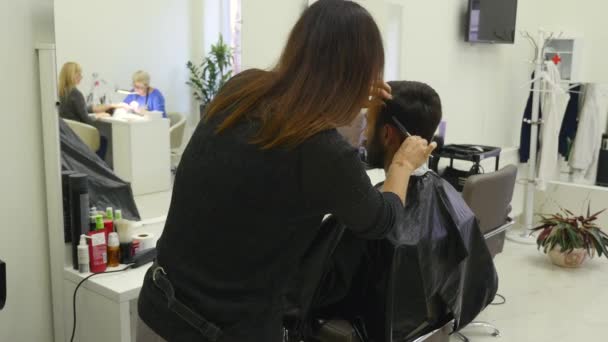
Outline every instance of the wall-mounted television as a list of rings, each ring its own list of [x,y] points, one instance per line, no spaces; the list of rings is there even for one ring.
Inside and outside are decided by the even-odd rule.
[[[466,42],[479,43],[513,44],[515,40],[516,30],[517,4],[517,0],[469,0],[466,36]]]

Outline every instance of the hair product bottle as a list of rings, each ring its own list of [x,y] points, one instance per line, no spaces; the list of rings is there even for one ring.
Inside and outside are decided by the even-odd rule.
[[[86,240],[87,236],[83,234],[82,234],[80,238],[80,243],[78,246],[78,256],[79,272],[82,273],[86,273],[90,272],[90,267],[89,248]]]
[[[71,233],[71,217],[70,212],[71,210],[69,198],[70,198],[69,176],[75,173],[72,171],[62,171],[62,177],[61,175],[62,183],[62,195],[63,213],[64,235],[64,243],[70,243],[72,238]]]
[[[108,248],[108,267],[116,267],[120,265],[120,246],[118,234],[115,232],[109,233]]]
[[[101,273],[106,271],[107,265],[107,246],[106,242],[103,218],[100,214],[96,218],[96,224],[97,230],[89,233],[90,239],[89,251],[90,261],[90,266],[91,272],[96,273]]]
[[[72,256],[73,266],[75,270],[78,270],[78,258],[77,249],[80,239],[80,235],[88,233],[89,229],[89,198],[87,180],[87,175],[83,174],[77,173],[69,176],[69,185],[70,193],[69,197],[71,222],[71,234]]]

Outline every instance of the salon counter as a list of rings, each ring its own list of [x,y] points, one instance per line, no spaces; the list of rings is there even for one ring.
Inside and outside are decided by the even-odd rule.
[[[135,333],[137,318],[137,300],[143,281],[146,272],[152,263],[134,269],[130,269],[123,272],[97,275],[84,282],[79,289],[76,302],[77,324],[75,341],[100,342],[114,341],[121,342],[128,342],[135,341]],[[64,326],[67,333],[66,340],[68,342],[73,326],[73,293],[78,283],[91,273],[82,274],[68,266],[64,270],[64,305],[65,309],[64,316]],[[161,235],[165,219],[164,217],[158,219],[145,221],[142,226],[134,230],[134,234],[144,232],[152,233],[157,238]],[[113,268],[108,268],[107,271],[111,271],[123,269],[125,265]]]
[[[166,191],[170,190],[171,182],[169,120],[157,118],[156,119],[144,118],[133,120],[122,119],[113,117],[99,119],[94,123],[102,135],[108,138],[108,147],[105,160],[113,169],[117,176],[126,181],[131,183],[132,190],[134,195],[139,195]]]

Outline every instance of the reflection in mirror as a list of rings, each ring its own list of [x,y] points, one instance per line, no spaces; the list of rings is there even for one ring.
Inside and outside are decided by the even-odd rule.
[[[90,207],[101,209],[108,207],[121,208],[134,201],[135,210],[124,211],[125,218],[136,220],[163,217],[168,209],[173,174],[176,170],[181,153],[194,126],[198,123],[201,103],[192,97],[193,90],[186,84],[192,77],[186,63],[191,60],[197,67],[221,36],[235,56],[230,62],[235,71],[240,67],[240,0],[217,0],[201,2],[182,0],[167,2],[162,0],[125,2],[116,0],[92,3],[74,0],[56,0],[55,5],[56,56],[58,76],[59,115],[62,119],[62,170],[87,174],[90,191]],[[121,195],[107,195],[123,188]],[[115,18],[110,20],[90,20],[94,18]]]
[[[133,341],[136,313],[135,308],[144,273],[134,269],[117,275],[114,281],[104,275],[87,280],[87,286],[94,282],[94,291],[81,289],[76,300],[76,285],[88,278],[88,271],[97,273],[122,269],[144,251],[154,246],[163,229],[170,202],[173,178],[177,170],[182,152],[200,119],[202,108],[217,92],[223,81],[241,69],[241,0],[134,0],[130,1],[110,0],[102,1],[54,0],[56,78],[60,137],[63,211],[63,243],[51,244],[51,261],[54,268],[61,259],[61,268],[53,276],[53,295],[55,310],[60,313],[54,325],[60,340],[88,340],[95,335],[96,340]],[[101,312],[105,319],[111,315],[95,306],[100,299],[113,314],[120,312],[108,325],[92,328]],[[225,43],[222,63],[218,62],[216,47],[221,40]],[[211,63],[223,69],[218,73],[211,73]],[[77,309],[73,316],[71,308]]]

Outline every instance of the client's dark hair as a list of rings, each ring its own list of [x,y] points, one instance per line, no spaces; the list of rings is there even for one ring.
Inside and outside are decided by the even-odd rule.
[[[403,126],[407,129],[410,134],[420,136],[426,139],[430,142],[442,118],[442,107],[440,98],[436,91],[431,87],[424,83],[412,81],[395,81],[388,82],[392,89],[393,100],[385,100],[385,105],[380,109],[376,123],[378,128],[385,124],[396,126],[391,116],[395,116]]]

